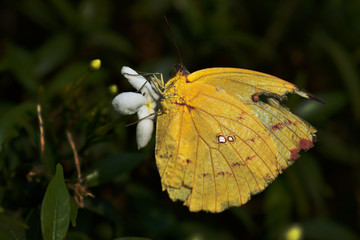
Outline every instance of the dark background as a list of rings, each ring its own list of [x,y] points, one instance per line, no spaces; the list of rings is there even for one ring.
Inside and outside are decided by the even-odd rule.
[[[67,182],[76,179],[72,153],[65,135],[67,129],[73,134],[80,158],[83,177],[88,180],[88,190],[96,196],[85,200],[86,207],[79,210],[76,227],[70,227],[67,239],[112,239],[125,236],[147,237],[153,239],[283,239],[286,233],[295,226],[301,227],[304,239],[358,239],[360,230],[360,71],[360,0],[341,1],[285,0],[262,1],[212,0],[143,0],[135,1],[85,0],[81,1],[57,0],[3,0],[0,4],[0,215],[17,222],[14,226],[0,219],[0,230],[19,227],[23,233],[20,238],[41,239],[40,207],[49,179],[45,176],[39,176],[38,181],[28,181],[26,175],[37,164],[42,164],[39,143],[39,127],[35,104],[41,103],[45,130],[45,146],[44,161],[49,174],[53,174],[55,163],[62,162]],[[318,141],[313,149],[301,153],[301,158],[265,190],[242,207],[232,208],[220,214],[191,213],[179,202],[173,203],[161,189],[160,179],[155,165],[154,152],[154,140],[143,150],[137,151],[134,126],[124,126],[135,121],[136,117],[120,116],[113,111],[110,101],[118,92],[134,91],[119,71],[124,64],[142,72],[161,72],[167,78],[171,65],[180,62],[163,18],[167,16],[184,63],[191,72],[208,67],[231,67],[246,68],[271,74],[296,84],[319,97],[325,104],[311,102],[291,96],[287,104],[294,112],[314,125],[318,130]],[[90,74],[80,82],[74,94],[67,94],[72,84],[77,83],[86,71],[89,63],[94,57],[102,60],[102,70]],[[92,178],[93,169],[101,169],[99,178]]]

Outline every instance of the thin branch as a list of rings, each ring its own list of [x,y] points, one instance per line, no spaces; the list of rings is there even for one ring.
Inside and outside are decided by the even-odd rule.
[[[73,185],[74,194],[74,198],[79,207],[83,208],[85,206],[84,201],[84,197],[94,197],[94,195],[92,193],[88,192],[86,186],[81,185],[81,176],[80,163],[76,147],[71,134],[70,131],[66,131],[67,138],[73,151],[74,155],[75,166],[77,171],[77,176],[78,182]]]
[[[81,176],[80,163],[78,155],[76,149],[76,147],[71,134],[69,131],[66,131],[67,138],[69,142],[73,152],[74,156],[75,165],[77,172],[78,183],[82,182],[81,181]]]
[[[45,145],[44,130],[44,125],[41,113],[41,106],[39,102],[37,105],[37,114],[39,122],[40,136],[40,155],[42,164],[45,166],[45,152],[44,154],[45,149]]]
[[[40,153],[41,165],[38,165],[34,166],[32,170],[28,172],[26,177],[29,182],[35,179],[35,181],[40,182],[41,178],[39,178],[43,175],[49,179],[53,176],[50,176],[45,169],[45,145],[44,128],[44,124],[41,112],[41,107],[40,103],[37,103],[37,115],[39,123],[40,137],[39,141],[40,145]]]
[[[154,115],[156,115],[156,113],[153,113],[149,114],[149,115],[137,120],[138,121],[125,125],[127,127],[134,125],[145,119],[150,117]]]

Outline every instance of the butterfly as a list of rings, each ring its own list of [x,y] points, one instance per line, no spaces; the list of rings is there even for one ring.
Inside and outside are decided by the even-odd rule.
[[[254,71],[235,68],[209,68],[190,73],[182,64],[173,66],[171,79],[165,84],[162,78],[154,74],[148,81],[130,68],[123,67],[123,73],[136,89],[140,91],[138,98],[143,100],[130,101],[125,95],[113,101],[114,108],[125,115],[124,110],[132,109],[127,114],[138,113],[139,121],[137,128],[138,147],[141,148],[149,142],[152,132],[152,125],[156,117],[156,146],[155,150],[156,164],[159,171],[163,191],[167,191],[173,201],[181,200],[192,212],[205,211],[216,213],[221,212],[230,207],[243,205],[254,195],[262,191],[281,173],[299,158],[299,151],[311,149],[316,138],[316,129],[308,123],[290,112],[281,102],[286,99],[286,94],[293,93],[308,99],[319,100],[313,95],[303,90],[299,90],[295,85],[270,75]]]

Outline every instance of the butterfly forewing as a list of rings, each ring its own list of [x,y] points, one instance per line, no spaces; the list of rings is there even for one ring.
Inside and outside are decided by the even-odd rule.
[[[252,96],[255,94],[259,95],[261,94],[265,94],[281,96],[289,92],[293,92],[297,91],[296,86],[279,78],[266,74],[254,71],[244,69],[232,68],[211,68],[197,71],[187,76],[188,82],[203,82],[224,89],[230,95],[242,100],[244,102],[252,104]]]

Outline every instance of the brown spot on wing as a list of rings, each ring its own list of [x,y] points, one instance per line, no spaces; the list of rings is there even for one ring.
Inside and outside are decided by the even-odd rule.
[[[303,138],[301,138],[299,142],[299,148],[297,149],[291,149],[290,152],[290,161],[293,162],[300,157],[299,152],[301,150],[306,150],[306,151],[310,149],[313,145],[313,141],[309,139]]]
[[[223,176],[227,175],[232,176],[232,174],[226,171],[227,172],[219,172],[218,171],[217,176]]]
[[[287,124],[285,125],[290,125],[295,123],[290,120],[288,118],[285,123]]]
[[[246,161],[248,161],[256,157],[256,155],[252,155],[254,156],[248,156],[246,159]]]
[[[251,142],[255,143],[255,141],[261,137],[258,136],[253,137],[248,139],[245,139],[246,142]]]
[[[300,138],[299,145],[299,149],[309,150],[312,147],[313,143],[312,141],[308,139],[302,138],[301,140]]]
[[[244,119],[243,115],[244,115],[247,113],[243,111],[238,115],[237,120],[243,120]]]
[[[271,130],[280,130],[284,127],[284,123],[278,123],[274,125],[272,125],[268,128]]]
[[[202,177],[209,177],[211,175],[208,173],[202,173]]]
[[[291,149],[290,151],[291,155],[290,153],[290,159],[288,159],[292,162],[293,162],[300,157],[299,153],[299,149]]]
[[[253,102],[259,102],[260,100],[259,94],[256,93],[252,95],[251,98]]]
[[[234,162],[233,164],[232,162],[232,167],[241,166],[243,164],[239,162]]]

